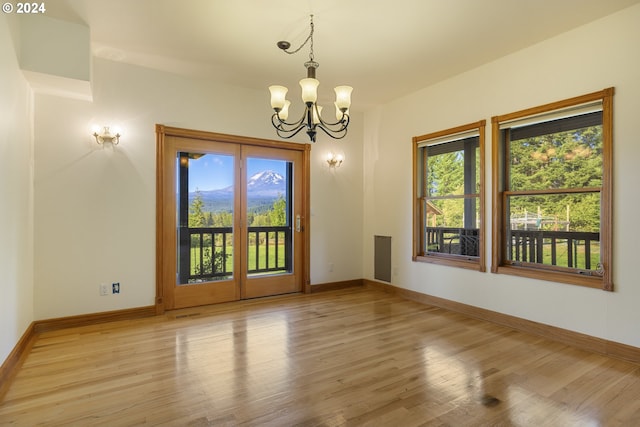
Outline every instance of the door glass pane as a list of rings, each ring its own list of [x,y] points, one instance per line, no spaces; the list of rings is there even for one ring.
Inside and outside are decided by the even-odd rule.
[[[247,220],[248,224],[247,247],[247,275],[254,275],[292,273],[292,198],[291,194],[292,172],[293,163],[281,160],[254,158],[247,158]]]
[[[178,238],[177,263],[177,285],[204,283],[219,280],[229,279],[233,277],[233,251],[234,163],[234,157],[230,155],[178,152],[176,161]]]

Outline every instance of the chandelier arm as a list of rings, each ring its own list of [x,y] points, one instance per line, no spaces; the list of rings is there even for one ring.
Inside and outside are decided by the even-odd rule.
[[[282,129],[286,131],[286,127],[295,128],[303,124],[304,118],[304,116],[297,121],[295,122],[287,122],[283,120],[279,117],[278,113],[274,113],[272,116],[272,123],[274,127],[278,129],[278,128]]]
[[[296,129],[286,130],[276,128],[276,132],[278,136],[284,139],[290,139],[302,131],[305,127],[303,124]]]
[[[299,120],[297,122],[289,123],[280,119],[277,113],[272,114],[272,124],[275,129],[277,134],[282,138],[288,139],[294,136],[307,127],[307,125],[304,121],[304,116]]]
[[[340,126],[344,128],[348,126],[350,120],[350,116],[347,114],[343,114],[341,120],[337,121],[334,123],[328,122],[324,120],[319,116],[320,123],[328,128],[330,128],[336,126]]]
[[[327,135],[334,139],[341,139],[345,137],[348,129],[344,127],[338,130],[333,130],[326,128],[322,124],[318,124],[315,128],[319,128],[321,130]]]

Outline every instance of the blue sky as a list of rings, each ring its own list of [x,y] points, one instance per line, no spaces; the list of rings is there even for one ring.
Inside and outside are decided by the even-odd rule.
[[[234,157],[230,155],[207,154],[197,159],[191,159],[189,163],[189,192],[193,192],[197,190],[204,191],[220,189],[232,185],[234,165]],[[265,170],[273,170],[285,177],[286,161],[279,160],[252,158],[248,158],[248,177]]]

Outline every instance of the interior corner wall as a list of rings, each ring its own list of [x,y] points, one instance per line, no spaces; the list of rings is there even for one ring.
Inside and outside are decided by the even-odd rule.
[[[4,361],[34,319],[33,302],[33,184],[32,93],[19,68],[14,43],[18,33],[19,21],[13,16],[2,14],[0,18],[0,165],[0,326],[0,365]]]
[[[362,155],[364,114],[354,113],[351,118],[348,134],[343,140],[335,140],[320,134],[318,140],[312,147],[311,174],[311,273],[311,285],[361,279],[363,269],[361,244],[363,236],[362,209],[363,198],[362,189],[363,184]],[[329,152],[344,156],[342,164],[334,168],[330,167],[326,160]]]
[[[635,235],[640,207],[637,189],[640,178],[637,118],[640,111],[640,57],[637,53],[640,42],[640,5],[636,5],[404,97],[366,114],[364,136],[364,266],[366,278],[373,279],[373,234],[393,236],[393,284],[411,290],[638,347],[640,342],[637,326],[640,322],[640,284],[634,267],[638,253]],[[613,269],[615,288],[613,292],[492,273],[485,273],[432,264],[412,262],[412,137],[486,119],[489,124],[491,117],[601,90],[614,86],[614,262]],[[485,217],[487,266],[489,272],[491,248],[491,127],[487,125]]]
[[[21,20],[20,45],[20,67],[24,70],[88,82],[90,78],[90,61],[91,57],[90,42],[90,29],[85,25],[60,20],[41,14],[32,14]]]
[[[156,175],[155,124],[267,139],[278,139],[270,122],[271,110],[267,92],[229,86],[215,80],[188,78],[124,63],[93,58],[93,102],[41,94],[35,96],[35,316],[37,320],[154,305],[155,297],[155,209]],[[360,158],[362,125],[355,121],[348,137],[339,143],[346,157],[344,164],[336,171],[328,171],[324,164],[325,148],[337,146],[320,135],[311,150],[311,267],[312,283],[362,278],[362,269],[360,245],[362,229],[360,220],[362,175]],[[93,125],[119,127],[122,135],[119,146],[97,145],[91,134]],[[120,295],[99,296],[100,283],[121,283]],[[293,141],[305,143],[306,134],[302,134]],[[352,262],[347,260],[352,251],[358,254]],[[334,263],[333,272],[327,272],[329,263]]]

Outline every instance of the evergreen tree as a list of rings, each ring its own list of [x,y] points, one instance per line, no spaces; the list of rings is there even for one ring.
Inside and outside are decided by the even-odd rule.
[[[272,209],[269,213],[270,226],[282,226],[286,225],[286,202],[283,196],[279,195],[277,199],[274,201]]]
[[[602,186],[602,144],[601,125],[574,130],[519,140],[510,142],[510,189],[515,191],[522,190],[560,190]],[[531,217],[537,216],[539,211],[544,218],[554,218],[560,221],[566,220],[567,208],[570,214],[570,231],[599,231],[599,194],[573,192],[559,195],[526,196],[510,198],[511,217],[522,217],[526,213]]]
[[[190,228],[206,227],[206,220],[205,215],[203,210],[204,204],[202,197],[199,191],[196,191],[196,194],[192,202],[189,207],[189,217],[188,224]]]

